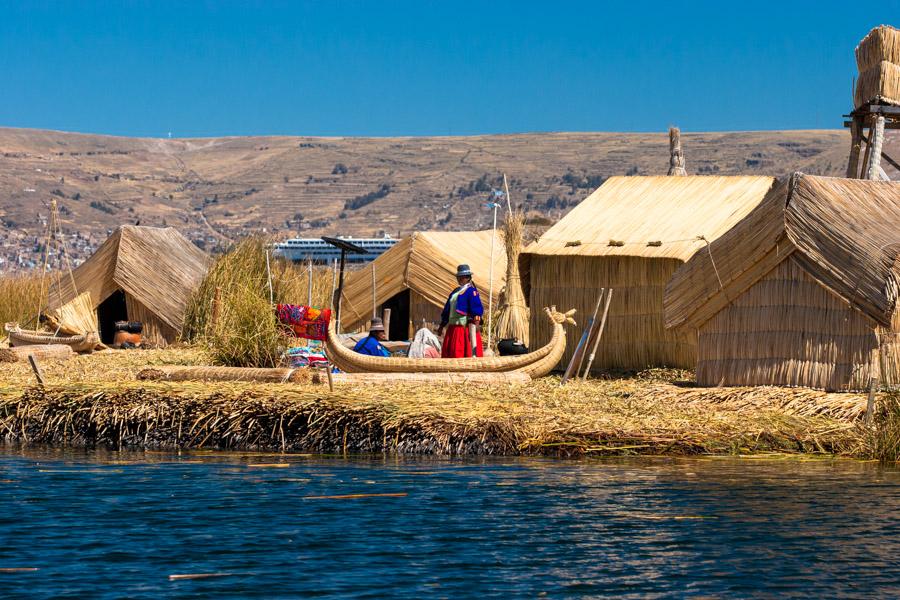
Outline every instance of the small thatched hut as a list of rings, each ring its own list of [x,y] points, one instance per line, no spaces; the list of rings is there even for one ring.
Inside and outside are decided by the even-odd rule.
[[[693,368],[696,360],[696,336],[666,330],[663,321],[663,291],[668,280],[677,267],[707,245],[704,239],[712,242],[752,210],[763,199],[775,180],[769,177],[654,176],[650,177],[612,177],[524,251],[520,262],[531,313],[531,346],[538,347],[547,342],[551,332],[539,308],[553,304],[562,309],[576,308],[583,324],[593,311],[601,287],[613,288],[614,292],[603,338],[594,365],[595,369],[641,369],[653,366]],[[568,362],[575,344],[570,344],[562,363]]]
[[[858,390],[868,387],[870,375],[895,381],[900,358],[895,337],[900,325],[896,302],[900,291],[900,183],[819,177],[796,174],[779,182],[756,209],[711,245],[708,252],[698,253],[675,273],[665,292],[666,326],[699,332],[698,384],[707,385],[786,385],[838,390]]]
[[[347,276],[341,302],[341,326],[346,332],[366,327],[373,313],[372,270],[375,269],[376,309],[379,316],[384,308],[391,308],[390,339],[407,339],[411,322],[417,327],[423,322],[437,323],[448,295],[456,286],[456,267],[460,264],[469,264],[474,272],[474,282],[482,294],[486,311],[488,304],[489,279],[492,231],[470,232],[418,232],[400,241],[374,261]],[[493,279],[493,307],[497,309],[499,296],[505,277],[506,259],[502,236],[497,233],[495,241]]]
[[[69,277],[64,277],[51,288],[49,295],[50,308],[55,309],[75,298],[78,293],[90,292],[92,304],[97,313],[101,339],[105,343],[112,342],[115,321],[123,320],[140,321],[144,324],[143,339],[146,344],[164,346],[173,341],[180,335],[187,304],[191,294],[200,283],[208,267],[208,256],[173,228],[158,228],[138,226],[120,226],[87,261],[74,270],[73,275],[77,294]]]

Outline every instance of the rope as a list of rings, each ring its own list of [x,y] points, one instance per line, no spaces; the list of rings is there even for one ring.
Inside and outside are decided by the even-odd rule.
[[[721,290],[724,290],[724,286],[721,279],[716,265],[711,251],[711,245],[704,235],[700,235],[695,239],[705,242],[712,265]]]
[[[656,244],[670,244],[694,241],[697,241],[701,236],[698,237],[670,240],[651,240],[639,242],[628,242],[616,240],[616,247],[634,245],[646,246],[651,243]],[[538,242],[548,241],[566,243],[572,242],[575,240],[567,239],[540,237]],[[609,241],[597,242],[584,242],[578,241],[580,246],[596,245],[601,246],[609,246]]]
[[[282,377],[281,383],[285,383],[289,382],[292,376],[296,370],[295,368],[290,368],[283,378]]]

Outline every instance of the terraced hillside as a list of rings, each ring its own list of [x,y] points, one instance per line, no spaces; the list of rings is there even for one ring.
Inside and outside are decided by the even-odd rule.
[[[0,216],[3,226],[0,270],[29,267],[39,255],[41,231],[51,198],[58,201],[73,254],[82,258],[120,223],[176,226],[201,246],[212,249],[246,233],[263,230],[280,235],[402,235],[416,229],[466,229],[486,227],[491,214],[483,205],[491,188],[498,186],[502,172],[509,176],[513,201],[524,205],[536,220],[555,221],[608,176],[619,174],[662,174],[667,170],[668,151],[666,134],[562,133],[449,137],[384,138],[232,137],[201,139],[141,139],[17,129],[0,129]],[[795,169],[820,174],[842,174],[850,140],[843,130],[684,134],[683,143],[689,172],[716,174],[783,174]]]

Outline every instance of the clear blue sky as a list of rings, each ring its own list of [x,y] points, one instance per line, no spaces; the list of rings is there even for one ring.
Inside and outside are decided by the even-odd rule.
[[[0,0],[0,125],[136,136],[205,136],[263,134],[336,135],[448,135],[542,131],[659,131],[674,123],[689,131],[824,128],[840,128],[842,114],[850,108],[855,45],[871,27],[885,22],[900,26],[900,0],[884,0],[857,5],[851,2],[508,2],[500,1],[320,2],[126,1],[117,2]]]

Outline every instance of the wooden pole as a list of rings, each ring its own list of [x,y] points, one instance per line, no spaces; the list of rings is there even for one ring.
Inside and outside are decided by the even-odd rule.
[[[869,127],[869,136],[867,137],[861,134],[861,138],[865,141],[866,145],[862,164],[860,168],[860,178],[864,178],[870,161],[872,145],[872,140],[871,131],[873,126],[868,117],[863,117],[863,128]]]
[[[506,196],[508,212],[512,213],[511,205],[511,201],[509,191],[506,174],[504,172],[503,177],[504,191]]]
[[[32,354],[28,354],[28,360],[30,365],[36,377],[38,384],[42,386],[44,385],[45,381],[42,371],[36,357]]]
[[[377,317],[376,292],[376,281],[375,266],[374,261],[371,265],[371,269],[372,279],[371,277],[372,285],[372,300],[373,304],[372,311],[372,315],[373,319]]]
[[[493,202],[493,221],[491,242],[490,251],[489,280],[488,312],[487,329],[487,346],[490,350],[492,346],[492,308],[493,290],[494,256],[496,232],[497,210],[498,206],[496,202]]]
[[[597,316],[600,306],[605,295],[606,289],[602,288],[595,305],[595,308],[589,321],[588,336],[585,341],[585,348],[589,344],[594,334],[595,326],[597,322]],[[585,353],[583,350],[580,355],[574,373],[574,377],[577,379],[584,361]]]
[[[391,312],[392,312],[390,308],[383,309],[383,314],[382,319],[386,334],[389,340],[390,338],[390,328]]]
[[[311,257],[308,261],[308,299],[307,306],[312,306],[312,262]]]
[[[586,324],[585,328],[572,356],[568,365],[560,382],[560,386],[565,385],[572,375],[576,364],[580,364],[580,361],[583,357],[584,349],[587,343],[587,340],[593,327],[593,323],[594,317],[591,317]],[[595,309],[595,314],[599,307],[600,298],[603,292],[598,298],[597,307]]]
[[[867,179],[872,180],[881,180],[880,167],[885,125],[885,116],[878,114],[875,120],[874,133],[870,136],[872,140],[870,161],[868,166]]]
[[[859,116],[853,116],[850,129],[851,135],[851,147],[846,175],[847,178],[858,178],[859,174],[859,160],[862,142],[862,129],[863,119]]]
[[[340,314],[341,306],[341,302],[344,282],[345,264],[346,251],[342,249],[341,251],[339,275],[339,280],[335,302],[335,316],[336,332],[340,334],[341,328]]]
[[[335,304],[335,298],[334,298],[336,287],[337,263],[336,259],[332,259],[332,279],[331,290],[330,303],[329,308],[334,308]]]
[[[866,411],[865,416],[865,421],[866,425],[871,425],[874,415],[874,406],[876,383],[877,379],[874,376],[869,378],[869,386]]]
[[[584,381],[589,373],[595,358],[596,352],[598,348],[600,340],[603,334],[613,293],[613,289],[607,289],[606,299],[604,304],[604,308],[599,328],[594,340],[594,344],[591,351],[587,365],[583,374],[582,379]]]

